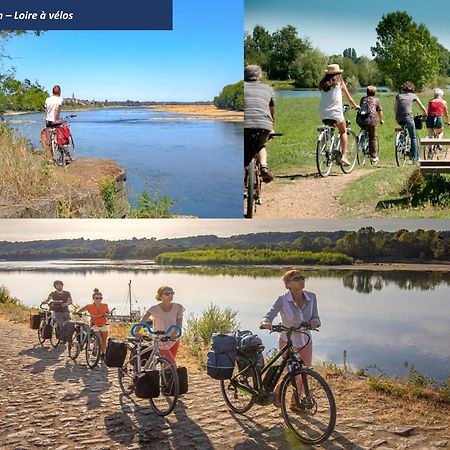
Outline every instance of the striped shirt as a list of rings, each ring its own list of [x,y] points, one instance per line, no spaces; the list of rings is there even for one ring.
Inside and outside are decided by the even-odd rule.
[[[244,128],[262,129],[272,131],[273,129],[273,120],[270,111],[269,106],[274,106],[275,95],[273,89],[269,86],[259,81],[253,81],[249,82],[244,82]]]

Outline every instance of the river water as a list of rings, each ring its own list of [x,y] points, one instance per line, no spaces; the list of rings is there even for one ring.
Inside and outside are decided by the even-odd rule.
[[[242,181],[243,127],[241,123],[232,123],[210,120],[184,120],[187,115],[152,111],[146,108],[111,108],[76,112],[77,117],[71,120],[71,127],[75,142],[77,156],[110,158],[127,169],[130,202],[135,202],[137,195],[148,189],[151,193],[157,190],[162,195],[168,195],[177,202],[173,209],[177,214],[205,217],[242,218]],[[44,118],[43,114],[27,114],[18,116],[4,117],[11,121],[10,125],[18,129],[34,146],[39,147],[39,133],[43,126]]]
[[[347,353],[347,365],[353,368],[362,368],[374,364],[387,375],[406,376],[405,362],[427,375],[444,382],[450,374],[450,299],[449,295],[450,273],[418,271],[364,271],[331,269],[307,272],[306,289],[316,293],[322,326],[319,332],[313,334],[315,364],[325,361],[342,364],[344,349]],[[251,270],[241,269],[228,271],[220,269],[205,272],[163,268],[146,261],[123,261],[119,262],[79,260],[73,261],[59,261],[17,262],[0,262],[0,283],[8,287],[13,295],[29,305],[37,305],[52,289],[54,279],[62,279],[78,305],[89,303],[94,288],[100,288],[109,307],[116,307],[118,313],[126,313],[128,308],[127,297],[128,281],[132,280],[133,308],[140,307],[142,311],[155,303],[154,294],[160,285],[170,285],[176,292],[175,300],[183,304],[187,314],[198,314],[211,303],[222,308],[229,307],[237,311],[241,329],[250,329],[261,336],[268,350],[276,345],[276,335],[258,329],[258,323],[284,289],[280,275],[255,269]],[[369,373],[379,373],[374,368]]]

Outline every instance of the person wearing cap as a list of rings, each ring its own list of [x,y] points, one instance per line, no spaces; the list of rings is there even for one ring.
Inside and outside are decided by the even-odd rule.
[[[152,319],[153,325],[153,330],[158,331],[165,331],[172,325],[182,326],[183,314],[185,309],[181,304],[173,302],[175,292],[170,286],[161,286],[157,291],[155,297],[159,304],[154,305],[147,310],[140,322],[147,322]],[[160,341],[158,342],[160,353],[176,366],[176,355],[178,351],[180,343],[179,339],[175,337],[167,342]],[[141,335],[139,331],[141,327],[137,327],[135,335],[138,339]],[[179,334],[175,329],[170,332],[174,335]]]
[[[434,98],[429,101],[427,114],[426,125],[428,129],[429,134],[432,135],[435,133],[440,140],[443,136],[443,125],[442,116],[445,116],[446,121],[445,124],[449,125],[448,109],[447,102],[443,98],[443,90],[439,88],[434,88]]]
[[[318,86],[321,94],[320,105],[320,114],[321,120],[325,123],[331,123],[337,127],[340,135],[341,151],[342,155],[341,160],[341,164],[348,166],[352,164],[348,160],[346,155],[348,142],[348,138],[346,130],[346,122],[344,116],[343,109],[342,94],[344,94],[351,105],[353,109],[358,109],[358,105],[354,102],[342,77],[343,69],[337,64],[330,64],[325,71],[325,75]]]
[[[272,322],[279,314],[281,317],[281,324],[287,327],[297,327],[308,324],[309,328],[314,329],[318,328],[321,324],[318,312],[316,295],[314,293],[304,290],[305,284],[305,276],[300,270],[294,269],[286,272],[283,276],[283,281],[287,290],[285,293],[278,297],[272,307],[263,318],[260,327],[267,329],[272,329]],[[311,333],[305,330],[306,335],[302,333],[294,333],[291,337],[294,349],[301,357],[304,362],[305,366],[310,367],[312,363],[312,346]],[[287,342],[286,332],[281,332],[279,339],[279,349],[283,348]],[[275,389],[275,398],[274,402],[275,406],[280,406],[279,398],[280,388],[280,383]],[[293,410],[297,407],[293,398],[290,406]]]
[[[413,115],[413,104],[415,101],[425,116],[427,111],[417,95],[415,93],[415,85],[410,81],[406,81],[401,88],[401,93],[397,95],[394,105],[394,111],[397,123],[402,126],[406,124],[411,141],[411,158],[415,161],[419,161],[419,154],[416,133],[416,128]]]
[[[57,321],[58,320],[63,326],[64,322],[71,320],[70,319],[69,305],[72,304],[72,300],[70,292],[63,290],[63,282],[60,280],[55,280],[53,284],[55,290],[49,294],[45,303],[48,303],[51,311],[53,311],[54,317]]]
[[[273,132],[273,126],[275,118],[275,95],[273,89],[269,86],[261,82],[262,70],[258,65],[247,65],[244,70],[244,166],[247,167],[256,153],[258,153],[261,170],[261,176],[263,181],[267,183],[273,180],[273,175],[267,164],[267,153],[265,145],[270,133]]]

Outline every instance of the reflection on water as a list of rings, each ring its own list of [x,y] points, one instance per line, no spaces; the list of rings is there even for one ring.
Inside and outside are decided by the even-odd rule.
[[[307,271],[306,289],[316,292],[322,324],[320,332],[314,334],[314,356],[319,359],[342,364],[342,353],[346,349],[348,361],[355,367],[361,368],[373,363],[388,374],[403,375],[406,371],[403,364],[406,360],[420,371],[439,380],[445,380],[450,373],[450,325],[448,289],[450,274],[443,272],[409,271],[365,271],[332,269]],[[242,328],[251,329],[259,333],[268,349],[276,346],[276,335],[257,330],[260,320],[284,289],[281,279],[282,270],[254,270],[239,268],[239,273],[219,270],[168,269],[152,265],[149,261],[135,262],[63,261],[41,262],[0,262],[1,284],[6,285],[14,296],[31,305],[37,305],[51,290],[53,280],[61,278],[77,304],[90,303],[92,290],[97,287],[102,291],[108,304],[122,314],[127,309],[127,284],[132,279],[133,300],[144,310],[154,303],[154,294],[158,287],[164,285],[172,286],[176,292],[176,300],[184,305],[187,313],[199,313],[210,303],[238,310],[238,319]]]
[[[146,108],[114,108],[75,112],[78,116],[70,121],[78,156],[108,158],[113,159],[127,169],[127,181],[130,188],[130,201],[136,200],[134,193],[140,193],[146,189],[159,189],[161,195],[168,195],[178,202],[174,209],[179,214],[203,217],[242,217],[242,193],[241,180],[242,174],[243,128],[242,124],[207,120],[184,120],[186,115],[153,111]],[[39,133],[43,126],[44,118],[43,114],[27,114],[11,117],[11,126],[18,129],[34,146],[39,147]]]

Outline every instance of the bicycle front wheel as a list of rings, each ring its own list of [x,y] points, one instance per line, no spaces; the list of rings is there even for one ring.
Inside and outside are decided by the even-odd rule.
[[[172,412],[177,402],[179,394],[179,382],[176,368],[166,357],[158,356],[155,368],[159,372],[160,394],[158,397],[150,398],[150,404],[155,413],[161,416],[166,416]]]
[[[53,348],[55,348],[59,345],[61,337],[61,326],[59,322],[55,321],[52,325],[52,334],[50,338],[50,343]]]
[[[334,429],[336,421],[336,407],[334,397],[329,386],[323,378],[319,374],[312,370],[307,368],[301,368],[296,371],[293,380],[290,373],[284,377],[281,392],[281,402],[282,414],[287,427],[299,440],[307,444],[313,445],[321,443],[328,439]]]
[[[119,385],[121,390],[123,394],[127,396],[131,395],[134,391],[134,381],[136,373],[135,368],[135,362],[136,356],[131,355],[129,361],[122,367],[118,367],[118,373]]]
[[[45,340],[44,336],[44,332],[45,320],[41,320],[41,322],[38,330],[37,331],[38,340],[40,344],[43,344]]]
[[[246,186],[247,192],[246,207],[246,211],[245,218],[252,218],[254,210],[255,204],[255,189],[256,169],[256,165],[253,159],[249,164],[247,168]]]
[[[358,136],[357,139],[357,160],[359,165],[363,165],[365,164],[366,156],[366,147],[368,144],[366,139],[366,135],[364,131],[361,131]]]
[[[80,338],[79,333],[76,333],[74,338],[68,343],[68,353],[70,358],[74,361],[76,360],[80,353],[82,349],[80,342]]]
[[[329,141],[326,137],[324,132],[319,138],[317,143],[316,150],[316,163],[317,169],[321,177],[326,177],[330,174],[332,166],[332,159],[330,146]]]
[[[220,381],[222,395],[227,405],[233,412],[242,414],[250,410],[254,403],[252,394],[246,390],[248,389],[257,390],[257,375],[254,367],[250,367],[241,372],[236,361],[232,378],[230,379]]]
[[[343,164],[340,164],[341,170],[346,174],[351,173],[355,167],[357,161],[358,145],[357,138],[353,131],[347,129],[348,140],[347,147],[346,157],[351,164],[347,166]]]
[[[406,163],[407,157],[406,150],[407,146],[406,141],[406,137],[404,133],[403,132],[399,132],[396,137],[395,153],[397,166],[400,167],[404,166]]]
[[[101,347],[100,338],[96,332],[89,332],[86,338],[86,345],[85,350],[86,362],[89,368],[95,368],[98,364],[100,359]]]

